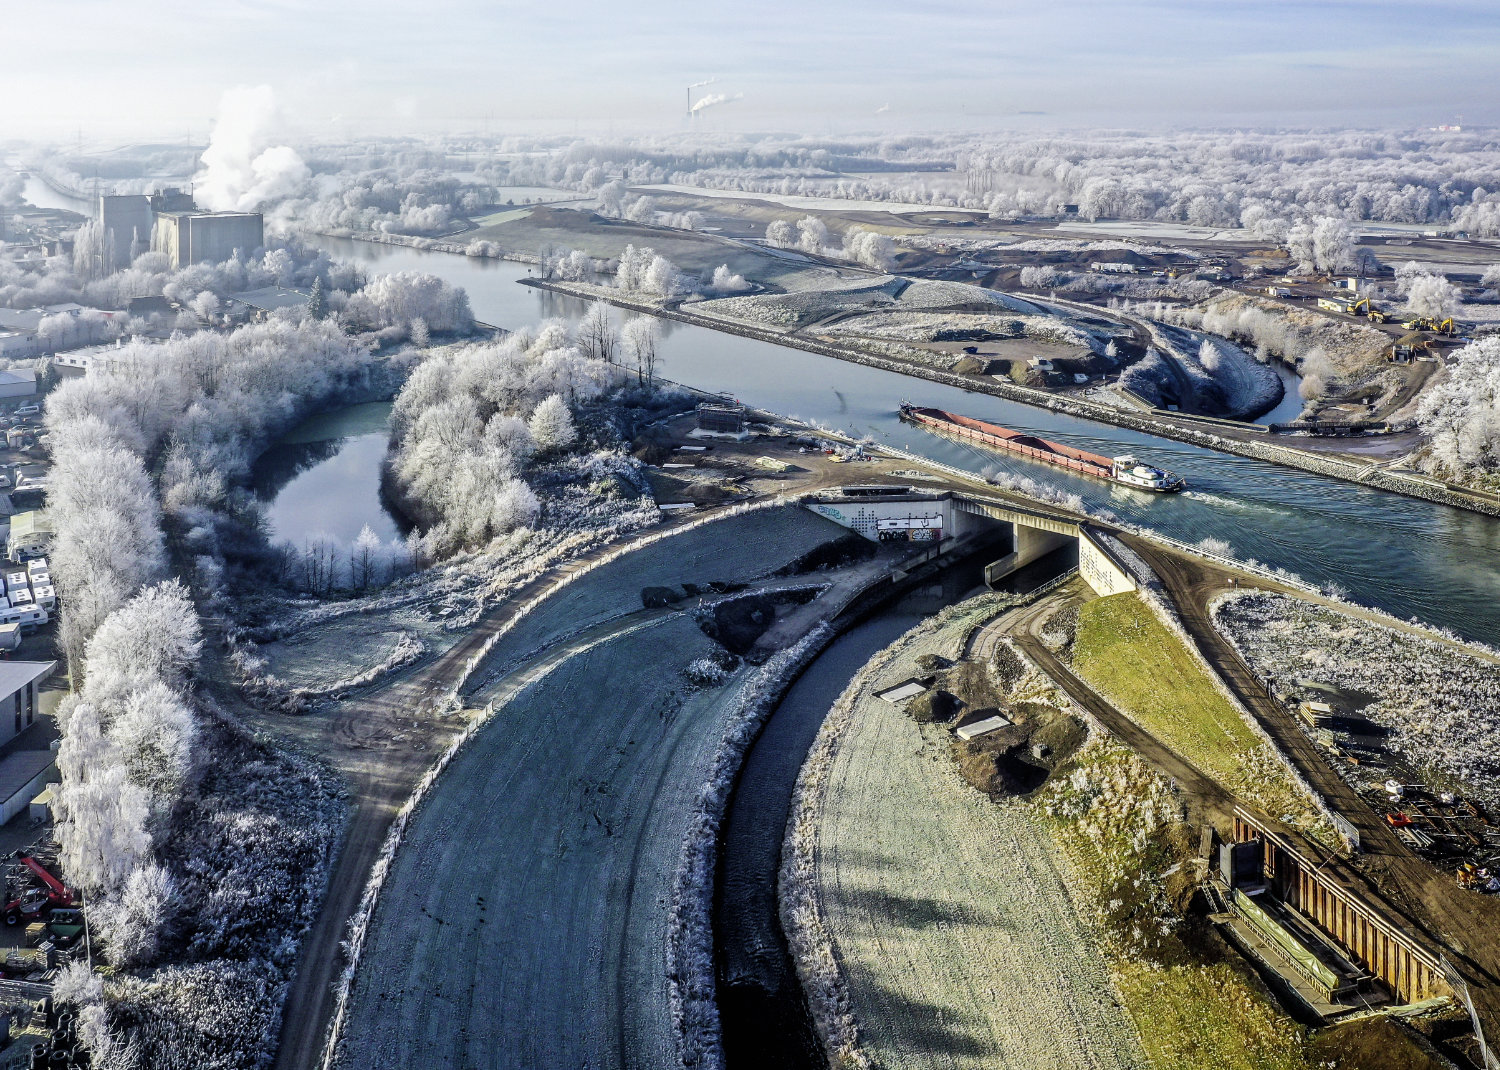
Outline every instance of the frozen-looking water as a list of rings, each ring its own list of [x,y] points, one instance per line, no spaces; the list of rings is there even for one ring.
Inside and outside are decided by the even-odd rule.
[[[1224,540],[1241,556],[1290,569],[1313,583],[1337,583],[1358,599],[1405,617],[1415,616],[1487,641],[1500,641],[1500,520],[1215,451],[701,327],[662,320],[661,375],[706,389],[731,393],[747,403],[911,450],[933,460],[975,471],[990,470],[1028,477],[1078,495],[1091,506],[1190,543],[1209,538]],[[896,408],[902,397],[986,419],[1111,456],[1130,451],[1187,477],[1189,491],[1162,497],[1102,483],[931,435],[899,422]],[[531,272],[527,265],[324,238],[319,243],[336,255],[360,261],[373,271],[414,270],[431,272],[467,289],[477,317],[500,326],[517,327],[551,316],[576,317],[584,303],[515,284]]]

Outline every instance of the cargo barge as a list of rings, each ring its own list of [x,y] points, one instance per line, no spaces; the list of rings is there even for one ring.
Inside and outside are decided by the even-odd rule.
[[[1147,491],[1169,493],[1183,490],[1186,484],[1182,477],[1139,461],[1131,454],[1110,458],[968,417],[938,409],[918,406],[903,401],[900,406],[901,419],[1000,450],[1059,467],[1087,476]]]

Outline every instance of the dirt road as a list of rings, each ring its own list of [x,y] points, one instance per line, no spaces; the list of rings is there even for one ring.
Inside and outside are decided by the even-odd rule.
[[[1368,882],[1367,893],[1390,902],[1431,941],[1447,949],[1451,959],[1469,977],[1489,1035],[1500,1033],[1500,901],[1460,889],[1451,878],[1411,851],[1372,808],[1331,766],[1290,714],[1267,691],[1226,638],[1214,627],[1209,607],[1213,596],[1228,589],[1227,575],[1204,561],[1165,550],[1141,538],[1122,535],[1160,577],[1186,628],[1201,653],[1306,780],[1329,802],[1329,806],[1359,829],[1362,851],[1357,866],[1347,867]]]
[[[1233,797],[1217,783],[1109,703],[1072,672],[1041,640],[1038,635],[1042,622],[1071,598],[1061,591],[1050,598],[1007,612],[976,631],[970,641],[971,656],[985,656],[1001,635],[1010,634],[1025,653],[1066,693],[1071,701],[1091,715],[1115,737],[1176,784],[1178,791],[1196,806],[1198,820],[1208,819],[1225,826],[1232,820]]]

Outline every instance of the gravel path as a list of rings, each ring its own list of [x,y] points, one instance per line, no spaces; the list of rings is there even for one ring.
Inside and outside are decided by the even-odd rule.
[[[685,616],[643,613],[638,621],[568,658],[506,703],[444,775],[444,787],[414,816],[374,917],[348,1020],[342,1067],[664,1067],[674,1058],[664,963],[668,896],[690,811],[721,734],[723,689],[684,693],[680,667],[711,649],[709,642]]]
[[[1058,870],[1059,856],[1047,831],[1022,804],[997,805],[961,783],[947,754],[946,728],[931,728],[927,740],[905,714],[871,695],[874,690],[916,673],[915,657],[930,650],[955,657],[969,626],[960,620],[903,647],[899,655],[856,700],[822,793],[812,803],[819,830],[815,858],[816,893],[844,975],[864,1054],[879,1068],[1119,1068],[1145,1065],[1133,1028],[1114,996],[1105,964],[1084,929]]]

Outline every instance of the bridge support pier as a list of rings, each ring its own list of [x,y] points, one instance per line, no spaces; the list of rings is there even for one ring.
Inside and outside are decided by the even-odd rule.
[[[1015,523],[1011,523],[1013,551],[985,567],[985,584],[992,588],[1003,578],[1035,561],[1072,540],[1073,536]]]

